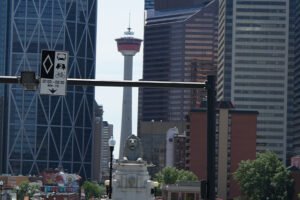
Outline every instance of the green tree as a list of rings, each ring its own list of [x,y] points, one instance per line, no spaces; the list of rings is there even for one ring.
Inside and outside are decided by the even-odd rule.
[[[250,200],[288,200],[288,193],[291,188],[292,184],[292,180],[288,171],[274,153],[268,151],[268,152],[258,154],[256,160],[251,160],[243,161],[239,164],[239,168],[237,170],[234,174],[234,178],[239,182],[242,193]]]
[[[83,185],[83,186],[85,193],[86,199],[90,199],[92,197],[99,198],[103,191],[102,190],[104,189],[101,189],[100,185],[99,185],[96,183],[88,181],[85,181]]]
[[[167,167],[163,169],[155,175],[155,180],[159,182],[161,184],[172,184],[177,183],[183,181],[194,181],[198,180],[197,176],[193,173],[189,171],[183,170],[179,170],[173,167]]]
[[[24,199],[25,196],[29,196],[30,200],[32,198],[35,193],[40,191],[40,186],[38,184],[32,183],[27,182],[29,181],[25,181],[23,182],[19,185],[17,191],[16,189],[18,199]]]
[[[103,184],[99,184],[100,193],[99,197],[100,195],[100,197],[106,194],[106,186]]]

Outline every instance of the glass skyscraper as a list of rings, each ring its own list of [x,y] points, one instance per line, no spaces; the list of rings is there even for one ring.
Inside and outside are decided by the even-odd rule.
[[[205,82],[208,74],[216,74],[217,58],[218,1],[198,1],[194,0],[182,1],[178,0],[170,1],[159,0],[155,2],[155,9],[147,11],[147,15],[144,30],[144,50],[143,73],[143,80],[156,81]],[[138,134],[144,144],[151,144],[144,148],[144,159],[153,163],[155,167],[149,168],[149,172],[152,176],[165,166],[165,153],[166,147],[165,142],[167,130],[175,126],[180,129],[179,133],[183,133],[185,125],[186,116],[195,105],[200,102],[202,97],[206,96],[205,90],[185,89],[147,88],[140,88],[139,93]]]
[[[20,85],[5,85],[3,96],[4,106],[1,107],[2,120],[1,125],[1,136],[3,140],[1,147],[1,172],[9,174],[39,174],[43,169],[62,167],[69,172],[78,173],[86,178],[91,176],[92,130],[94,91],[93,87],[68,86],[66,96],[42,96],[36,91],[24,91]],[[47,0],[22,1],[12,0],[0,0],[1,18],[0,29],[1,42],[5,38],[6,44],[0,44],[0,75],[20,75],[21,71],[30,70],[39,74],[40,69],[41,49],[69,51],[68,78],[84,78],[93,79],[95,75],[96,19],[97,0]]]
[[[192,81],[205,82],[207,74],[216,74],[217,56],[218,1],[199,1],[195,2],[191,1],[186,2],[174,1],[168,1],[168,4],[164,4],[164,1],[161,1],[158,8],[147,15],[144,34],[144,52],[143,75],[143,80],[160,81],[176,81],[187,82]],[[139,121],[149,121],[153,120],[158,121],[185,121],[185,117],[194,105],[200,101],[198,91],[187,89],[144,88],[139,90]]]
[[[236,108],[246,110],[255,110],[259,112],[257,126],[257,152],[268,150],[275,152],[284,162],[286,157],[286,143],[287,139],[288,101],[289,96],[288,92],[289,82],[289,46],[289,1],[285,0],[267,0],[263,1],[253,0],[249,1],[243,0],[221,0],[219,11],[219,43],[217,93],[218,100],[228,100],[232,102]]]

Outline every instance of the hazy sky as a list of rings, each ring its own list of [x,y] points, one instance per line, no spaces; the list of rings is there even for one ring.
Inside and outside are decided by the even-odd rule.
[[[123,65],[123,57],[117,50],[115,39],[121,37],[126,30],[129,24],[129,12],[131,16],[130,25],[134,32],[134,36],[143,40],[144,9],[144,0],[98,0],[97,46],[96,71],[96,79],[105,80],[122,80],[124,68]],[[116,147],[114,152],[114,156],[117,157],[119,153],[119,144],[121,124],[122,100],[123,89],[120,87],[96,87],[96,101],[103,106],[104,112],[103,119],[114,125],[114,137],[117,142]],[[143,46],[141,46],[141,51],[135,55],[133,62],[133,81],[142,78],[142,56],[143,58],[142,50]],[[133,87],[133,117],[132,115],[133,123],[132,127],[133,129],[133,134],[136,134],[137,122],[137,107],[138,89]]]

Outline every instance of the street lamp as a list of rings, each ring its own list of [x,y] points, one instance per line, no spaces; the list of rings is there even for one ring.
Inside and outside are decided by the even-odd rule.
[[[108,197],[109,193],[109,190],[110,180],[105,180],[104,182],[106,189],[106,194]]]
[[[0,197],[1,197],[0,199],[2,200],[2,192],[3,187],[4,183],[1,179],[0,182],[0,195],[1,193]]]
[[[113,153],[114,147],[116,143],[116,142],[113,137],[112,135],[108,142],[110,149],[110,167],[109,182],[109,199],[111,199],[112,191],[112,173],[113,157]]]
[[[157,192],[157,188],[159,185],[160,184],[156,181],[152,182],[154,189],[154,197],[156,197]]]
[[[16,200],[20,199],[18,198],[19,194],[19,190],[20,190],[19,186],[17,186],[15,187],[16,193]]]

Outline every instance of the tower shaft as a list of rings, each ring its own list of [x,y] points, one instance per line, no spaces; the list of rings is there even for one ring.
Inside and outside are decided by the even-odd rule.
[[[123,92],[123,101],[122,114],[121,133],[120,148],[119,155],[121,159],[123,156],[123,150],[125,143],[126,139],[132,134],[132,88],[130,87],[124,87]],[[124,55],[124,80],[132,80],[133,59],[133,55]]]

